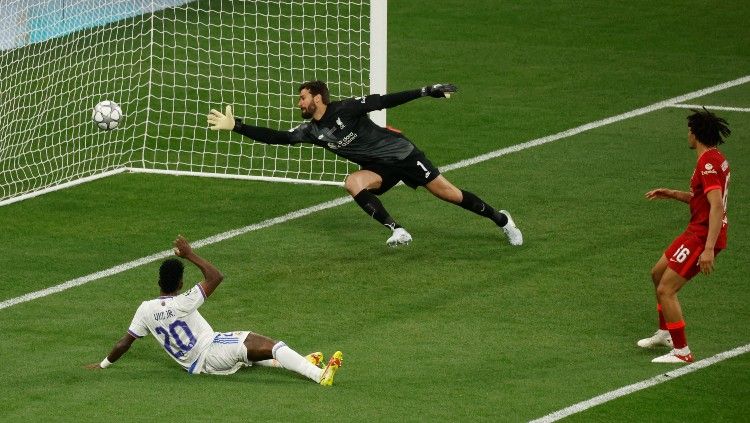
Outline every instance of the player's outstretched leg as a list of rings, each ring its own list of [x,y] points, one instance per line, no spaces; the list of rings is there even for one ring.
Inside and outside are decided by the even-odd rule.
[[[272,356],[280,363],[283,368],[290,370],[307,377],[313,381],[320,382],[321,378],[323,374],[323,370],[315,365],[313,363],[290,348],[283,342],[279,341],[272,347]]]
[[[317,352],[310,355],[312,359],[304,357],[290,348],[283,342],[274,340],[265,336],[250,332],[244,342],[247,353],[247,359],[254,363],[263,361],[267,363],[273,359],[278,362],[279,366],[297,373],[319,383],[325,371],[315,364]],[[322,360],[322,354],[318,357]]]
[[[458,205],[467,210],[479,215],[490,219],[498,226],[502,229],[508,240],[511,245],[518,246],[523,245],[523,237],[522,233],[515,223],[509,212],[505,210],[496,211],[495,209],[471,192],[460,190],[462,198]]]
[[[496,211],[494,208],[472,193],[458,188],[447,180],[443,175],[440,175],[424,186],[433,195],[440,199],[460,206],[464,209],[490,219],[498,226],[502,228],[511,245],[523,245],[523,235],[511,216],[506,210]]]
[[[314,365],[320,368],[324,360],[324,355],[320,352],[314,352],[305,356],[305,359]],[[279,362],[275,359],[267,359],[253,362],[254,366],[266,367],[283,368]]]
[[[523,244],[523,235],[508,212],[505,210],[496,211],[495,209],[471,192],[462,190],[456,187],[443,176],[441,174],[425,186],[433,195],[445,201],[450,202],[476,214],[491,220],[498,226],[502,228],[510,244],[518,246]]]

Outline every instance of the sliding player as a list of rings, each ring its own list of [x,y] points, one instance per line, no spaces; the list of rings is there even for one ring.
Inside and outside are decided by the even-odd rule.
[[[324,386],[332,386],[334,374],[342,364],[343,356],[339,350],[332,357],[325,368],[317,367],[323,359],[321,352],[303,357],[283,343],[252,332],[216,333],[197,310],[221,283],[223,276],[214,265],[197,255],[183,237],[179,236],[174,243],[175,254],[190,261],[201,270],[204,280],[183,293],[179,293],[183,286],[183,263],[177,259],[166,259],[160,267],[159,285],[161,293],[160,297],[141,303],[127,331],[101,363],[86,365],[91,369],[102,369],[108,367],[126,353],[134,341],[151,333],[173,359],[191,374],[201,373],[227,375],[234,373],[241,367],[255,365],[284,368],[300,374]]]
[[[304,119],[312,119],[289,131],[280,131],[245,124],[239,119],[234,118],[231,106],[227,106],[224,114],[216,110],[211,110],[207,121],[212,130],[232,130],[256,141],[268,144],[295,144],[305,142],[320,146],[361,166],[360,170],[354,172],[346,178],[345,187],[356,202],[367,214],[392,231],[386,245],[393,247],[411,242],[412,236],[390,216],[378,197],[401,181],[413,189],[423,186],[435,196],[491,220],[502,228],[511,245],[523,245],[522,234],[507,211],[503,210],[498,211],[472,193],[458,188],[451,184],[415,145],[402,134],[396,131],[380,127],[370,120],[367,114],[371,111],[394,107],[424,96],[439,98],[445,97],[456,91],[456,87],[450,84],[438,84],[413,90],[384,95],[376,95],[331,102],[326,84],[321,81],[310,81],[300,85],[298,105]]]
[[[677,293],[688,281],[700,272],[708,275],[713,271],[716,255],[727,246],[727,216],[726,212],[727,192],[730,175],[729,163],[717,148],[731,132],[725,120],[704,109],[700,111],[694,110],[688,118],[688,146],[697,153],[697,164],[691,179],[690,193],[663,188],[654,189],[645,194],[648,199],[673,199],[690,204],[691,218],[687,229],[673,241],[651,271],[656,293],[659,318],[659,328],[653,336],[638,341],[637,345],[644,348],[660,346],[673,347],[669,353],[651,360],[658,363],[688,363],[694,360],[687,343],[684,321]]]

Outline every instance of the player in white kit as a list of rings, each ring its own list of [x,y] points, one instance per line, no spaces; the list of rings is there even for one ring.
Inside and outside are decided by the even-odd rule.
[[[296,372],[322,385],[332,386],[334,375],[343,362],[343,354],[337,350],[324,369],[318,366],[323,360],[322,354],[316,353],[303,357],[283,343],[249,331],[216,333],[197,310],[223,280],[223,275],[213,264],[197,255],[183,236],[178,236],[174,243],[175,254],[190,261],[201,270],[204,280],[183,293],[179,293],[183,286],[183,262],[174,258],[165,260],[160,267],[159,282],[161,294],[158,298],[141,303],[125,335],[121,338],[102,362],[88,365],[91,369],[105,369],[119,359],[130,347],[134,341],[151,333],[173,359],[191,374],[203,373],[227,375],[236,372],[240,367],[255,365],[282,367]]]

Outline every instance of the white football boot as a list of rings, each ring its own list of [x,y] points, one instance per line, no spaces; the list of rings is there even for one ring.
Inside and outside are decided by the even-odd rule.
[[[671,336],[668,330],[659,329],[650,337],[642,339],[637,341],[637,345],[642,348],[669,347],[671,348],[673,345],[672,341]]]
[[[509,212],[505,210],[500,210],[500,213],[504,214],[507,217],[508,221],[505,226],[502,227],[503,232],[504,232],[508,239],[510,244],[515,246],[519,246],[523,244],[523,236],[520,230],[516,225]]]
[[[390,247],[396,247],[400,245],[408,245],[412,240],[411,235],[403,228],[396,228],[388,239],[386,244]]]
[[[679,349],[673,349],[668,353],[664,355],[657,357],[652,360],[653,363],[660,363],[679,364],[692,363],[694,360],[693,356],[688,347],[686,347]]]

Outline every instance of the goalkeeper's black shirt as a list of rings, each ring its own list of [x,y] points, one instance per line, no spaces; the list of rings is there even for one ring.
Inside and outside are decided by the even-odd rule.
[[[244,124],[238,119],[234,131],[260,142],[271,144],[287,144],[310,143],[320,146],[362,166],[381,163],[392,163],[402,160],[416,148],[412,142],[399,133],[379,126],[370,120],[367,113],[372,111],[396,106],[420,97],[420,89],[385,95],[375,95],[332,102],[328,104],[326,111],[320,120],[310,120],[286,132]]]

